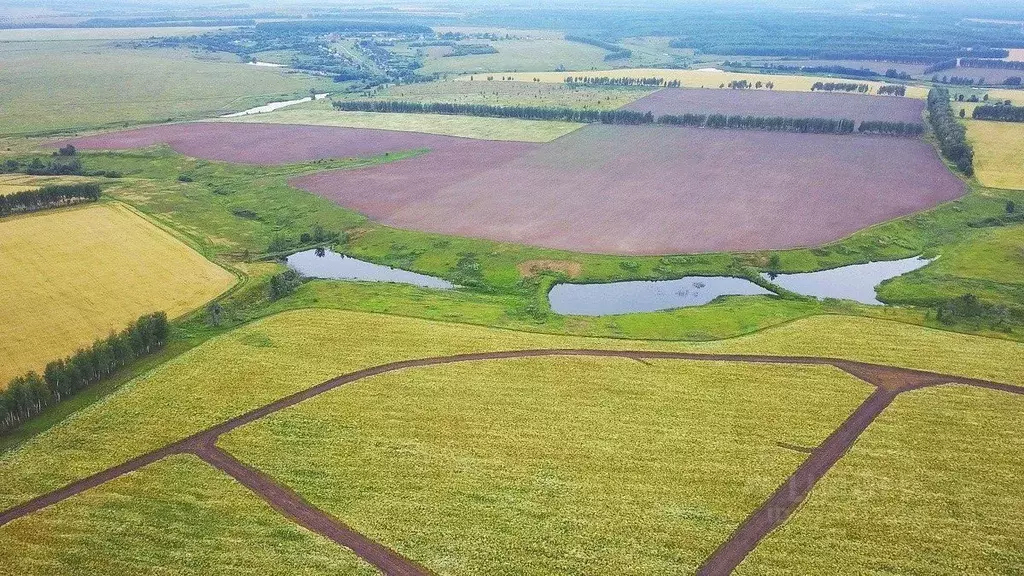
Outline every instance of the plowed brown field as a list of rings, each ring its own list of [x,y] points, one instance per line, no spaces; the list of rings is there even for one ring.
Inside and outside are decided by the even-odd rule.
[[[919,211],[963,195],[965,186],[943,165],[932,146],[920,140],[885,137],[796,134],[648,126],[592,125],[544,145],[473,140],[420,134],[329,127],[200,123],[165,126],[84,138],[73,141],[79,148],[131,148],[165,142],[186,155],[226,161],[268,164],[333,157],[362,156],[427,147],[432,151],[416,158],[355,170],[325,172],[297,178],[292,183],[391,226],[585,252],[628,254],[650,254],[777,249],[816,245],[836,240],[873,224]]]

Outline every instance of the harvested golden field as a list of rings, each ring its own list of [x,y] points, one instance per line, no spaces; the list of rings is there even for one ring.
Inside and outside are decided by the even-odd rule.
[[[215,120],[219,122],[237,122],[326,126],[410,132],[488,140],[532,142],[549,142],[580,128],[585,124],[569,122],[429,114],[397,114],[365,112],[338,111],[324,107],[308,109],[296,108],[232,118]]]
[[[114,330],[119,330],[142,314],[164,310],[172,318],[197,308],[229,288],[236,278],[122,205],[103,204],[8,218],[0,222],[0,315],[0,385],[5,385],[11,378],[29,370],[41,370],[47,362],[69,354]]]
[[[739,575],[826,574],[847,575],[880,574],[1017,574],[1024,563],[1024,508],[1021,504],[1019,480],[1024,473],[1024,396],[960,386],[947,386],[904,393],[872,423],[848,454],[818,483],[808,500],[783,527],[767,537],[737,569]]]
[[[131,381],[107,399],[79,411],[76,416],[27,441],[17,450],[0,455],[0,510],[192,434],[214,424],[345,373],[390,362],[461,353],[539,348],[592,348],[825,356],[939,371],[1024,385],[1024,344],[929,329],[895,322],[843,316],[820,316],[794,322],[748,336],[708,343],[681,343],[556,336],[367,313],[310,309],[279,314],[247,325],[208,342]]]
[[[995,188],[1024,189],[1024,124],[1020,123],[971,120],[967,122],[968,139],[975,148],[974,165],[977,178],[983,185]]]
[[[884,83],[878,82],[795,75],[774,75],[697,70],[646,68],[627,68],[627,69],[551,72],[510,73],[504,76],[515,81],[533,81],[563,83],[567,77],[649,78],[655,77],[670,81],[677,80],[686,88],[717,88],[723,84],[738,80],[773,82],[775,90],[786,91],[810,91],[814,82],[851,82],[868,84],[874,94]],[[907,88],[907,97],[922,98],[927,97],[927,88],[911,86]],[[458,77],[458,81],[469,81],[469,75]]]

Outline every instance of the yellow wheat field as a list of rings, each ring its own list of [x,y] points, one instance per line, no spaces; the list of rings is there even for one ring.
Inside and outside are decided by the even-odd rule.
[[[1011,189],[1024,189],[1024,124],[1008,122],[980,121],[967,121],[967,136],[975,151],[974,163],[976,176],[982,184],[989,187]]]
[[[517,81],[564,82],[566,77],[648,78],[653,77],[662,78],[668,81],[678,80],[684,88],[718,88],[723,84],[727,87],[730,81],[739,80],[747,80],[752,83],[759,81],[774,83],[774,89],[784,91],[809,91],[815,82],[848,82],[869,84],[872,95],[885,83],[879,82],[820,77],[793,75],[772,75],[753,73],[741,73],[714,71],[642,68],[595,71],[535,72],[505,74],[504,77]],[[908,86],[906,96],[914,98],[926,98],[928,89],[919,86]],[[470,76],[466,75],[458,79],[468,81]],[[501,79],[502,73],[490,75]]]
[[[102,204],[92,206],[0,219],[0,338],[0,388],[21,372],[41,369],[49,361],[69,354],[114,330],[119,330],[142,314],[163,310],[172,318],[202,305],[233,285],[235,277],[122,205]]]

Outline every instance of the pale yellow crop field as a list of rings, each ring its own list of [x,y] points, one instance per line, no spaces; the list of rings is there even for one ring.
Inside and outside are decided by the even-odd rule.
[[[1014,61],[1024,61],[1024,49],[1018,48],[1008,49],[1009,55],[1005,60]]]
[[[1024,189],[1024,124],[1019,123],[970,120],[966,122],[968,139],[973,146],[975,151],[974,162],[976,176],[983,185],[994,188],[1017,189]]]
[[[13,377],[29,370],[41,370],[47,362],[67,355],[114,330],[121,330],[140,315],[163,310],[172,318],[201,306],[233,285],[235,276],[209,261],[178,240],[121,205],[103,204],[15,217],[0,220],[0,305],[0,387]]]
[[[796,75],[770,75],[764,74],[693,70],[646,68],[627,68],[625,69],[580,71],[512,73],[504,76],[516,81],[533,81],[561,83],[569,76],[623,78],[662,78],[668,81],[678,80],[684,88],[718,88],[723,84],[727,87],[729,82],[739,80],[774,82],[774,90],[791,91],[809,91],[815,82],[849,82],[869,84],[872,93],[876,93],[878,88],[885,83],[879,82]],[[928,89],[918,86],[907,86],[907,97],[926,99]],[[469,75],[457,79],[469,81]]]
[[[212,120],[223,122],[294,124],[373,129],[421,133],[489,140],[535,142],[549,142],[576,130],[585,124],[569,122],[429,114],[383,113],[339,111],[328,109],[306,109],[296,108],[226,119]]]
[[[22,174],[4,174],[0,176],[0,195],[11,194],[24,191],[35,190],[43,186],[50,184],[65,184],[89,181],[89,178],[77,176],[34,176]]]

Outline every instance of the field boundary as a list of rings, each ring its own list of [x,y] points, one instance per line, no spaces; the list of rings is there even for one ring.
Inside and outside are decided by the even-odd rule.
[[[755,510],[704,562],[697,573],[703,576],[730,574],[765,536],[784,523],[806,498],[814,486],[849,449],[876,417],[901,393],[942,384],[958,384],[1024,395],[1024,388],[980,379],[826,357],[725,354],[588,349],[534,349],[528,350],[473,353],[400,361],[351,372],[277,400],[182,439],[0,512],[0,526],[38,511],[172,455],[192,454],[234,478],[291,520],[349,549],[384,573],[405,576],[429,575],[429,570],[355,531],[257,470],[247,466],[215,445],[221,435],[347,384],[370,377],[411,368],[478,361],[561,356],[619,358],[638,360],[676,360],[832,366],[874,386],[875,390],[843,423],[832,432],[764,503]]]

